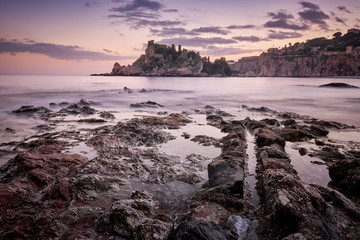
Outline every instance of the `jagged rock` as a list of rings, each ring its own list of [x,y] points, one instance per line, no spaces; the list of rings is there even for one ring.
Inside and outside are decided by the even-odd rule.
[[[174,240],[186,240],[190,239],[205,240],[221,240],[225,239],[230,240],[237,240],[237,234],[226,229],[213,222],[198,222],[194,221],[192,222],[185,222],[181,223],[170,237],[169,239]]]
[[[221,143],[220,143],[219,139],[218,139],[211,137],[203,135],[197,135],[191,139],[191,141],[196,142],[204,146],[211,146],[211,145],[215,147],[221,147]]]
[[[285,140],[276,134],[276,133],[269,129],[264,128],[260,128],[255,133],[256,138],[256,142],[259,147],[268,146],[272,145],[273,144],[277,144],[283,147],[285,146]]]
[[[103,111],[101,112],[100,113],[100,117],[107,119],[115,119],[115,118],[114,114],[113,114],[109,112]]]
[[[312,133],[316,136],[325,136],[330,132],[324,128],[324,127],[316,125],[311,125],[310,127],[311,133]]]
[[[90,118],[88,119],[80,119],[76,122],[85,123],[103,123],[107,122],[103,119]]]
[[[146,101],[148,102],[143,102],[134,104],[130,104],[130,107],[135,108],[157,108],[164,107],[164,106],[152,101]]]
[[[284,140],[293,142],[298,141],[302,141],[306,138],[308,138],[312,136],[308,134],[304,131],[300,129],[295,129],[284,127],[286,128],[281,129],[279,135],[279,136],[283,138]]]
[[[356,196],[360,196],[360,159],[353,159],[351,160],[339,160],[337,161],[329,167],[329,174],[333,184],[340,190],[350,195]]]
[[[329,84],[325,84],[318,86],[321,87],[325,87],[340,88],[359,88],[356,86],[344,83],[327,83]]]
[[[51,112],[52,111],[47,108],[43,107],[38,107],[31,105],[26,105],[28,106],[23,106],[16,110],[12,111],[12,113],[21,114],[27,115],[30,116],[34,114],[43,114]]]

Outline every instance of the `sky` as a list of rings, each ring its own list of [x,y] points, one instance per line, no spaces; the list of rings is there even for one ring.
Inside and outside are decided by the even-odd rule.
[[[360,28],[360,0],[318,0],[302,1],[280,0],[166,0],[20,0],[0,0],[0,74],[37,74],[82,75],[110,72],[115,61],[125,65],[133,63],[145,50],[148,40],[169,45],[174,44],[181,44],[183,48],[200,52],[201,56],[210,56],[211,60],[221,57],[236,61],[241,57],[256,56],[273,47],[283,47],[290,43],[301,42],[318,37],[326,37],[331,38],[334,33],[339,31],[343,33],[352,28]]]

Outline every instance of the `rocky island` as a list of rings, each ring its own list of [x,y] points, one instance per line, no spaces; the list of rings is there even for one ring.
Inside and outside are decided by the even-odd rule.
[[[176,50],[175,45],[169,46],[162,44],[158,44],[151,40],[148,43],[145,53],[138,58],[132,65],[122,66],[118,63],[115,63],[111,73],[105,74],[92,74],[92,76],[102,75],[105,76],[179,76],[188,77],[220,76],[231,75],[231,71],[225,59],[225,58],[218,59],[213,63],[211,63],[209,57],[201,57],[199,52],[189,51],[186,49],[182,49],[180,44]]]
[[[255,76],[274,77],[320,77],[343,76],[358,76],[360,72],[360,29],[350,29],[347,33],[343,35],[339,32],[335,33],[332,39],[328,39],[323,37],[309,40],[304,43],[289,44],[283,48],[271,48],[264,52],[259,56],[249,57],[245,57],[235,62],[231,61],[227,62],[225,58],[216,59],[212,64],[209,57],[201,57],[199,52],[190,51],[181,48],[180,44],[176,50],[175,45],[169,46],[162,44],[156,44],[153,40],[149,41],[145,53],[138,58],[133,64],[125,66],[115,63],[111,72],[102,74],[92,74],[92,76],[185,76],[189,77],[224,76],[257,77]]]

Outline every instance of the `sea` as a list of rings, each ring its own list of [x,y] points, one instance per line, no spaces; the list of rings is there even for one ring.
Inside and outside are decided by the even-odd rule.
[[[12,141],[21,141],[37,133],[36,126],[47,123],[40,119],[16,116],[10,112],[26,105],[43,106],[51,109],[50,103],[58,104],[62,102],[75,103],[83,99],[98,103],[96,110],[113,112],[116,117],[110,124],[147,114],[157,115],[159,112],[178,113],[197,110],[204,110],[205,106],[209,105],[234,115],[233,119],[241,120],[247,117],[254,119],[261,119],[265,117],[244,110],[244,105],[251,107],[265,107],[278,111],[287,111],[309,116],[324,120],[335,121],[360,127],[360,83],[360,78],[268,78],[264,77],[246,78],[230,77],[216,78],[208,77],[204,78],[194,77],[128,77],[106,76],[10,75],[0,75],[0,144]],[[331,132],[330,135],[337,140],[345,141],[360,142],[360,134],[358,129],[348,132]],[[303,162],[294,162],[304,177],[310,177],[310,182],[315,181],[326,184],[329,180],[328,173],[324,179],[312,179],[315,175],[305,166]],[[189,126],[188,131],[208,133],[219,137],[224,136],[207,126],[205,117],[198,116],[202,122],[203,127]],[[189,141],[185,142],[179,135],[177,139],[182,139],[164,148],[179,154],[190,145]],[[164,106],[163,108],[143,110],[131,108],[130,104],[138,103],[152,101]],[[359,87],[359,88],[319,88],[320,85],[334,82],[341,82]],[[59,124],[54,131],[59,131],[78,127],[71,124]],[[70,116],[63,120],[76,120],[77,116]],[[84,124],[79,127],[98,127],[97,126]],[[213,151],[214,158],[220,151]],[[180,144],[189,144],[184,149]],[[326,167],[322,166],[322,171],[326,172]],[[193,144],[192,149],[200,148]],[[8,127],[16,132],[7,131]],[[203,149],[203,154],[210,151]],[[295,151],[289,147],[288,152]]]

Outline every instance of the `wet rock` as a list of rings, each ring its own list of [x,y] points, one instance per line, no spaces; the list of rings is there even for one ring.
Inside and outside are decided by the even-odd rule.
[[[283,240],[308,240],[300,233],[294,233],[296,234],[292,234],[282,239]]]
[[[148,92],[147,91],[147,90],[143,88],[144,89],[139,90],[139,92],[144,93]]]
[[[71,104],[67,102],[62,102],[58,104],[60,107],[65,107]]]
[[[135,108],[157,108],[164,107],[164,106],[152,101],[146,101],[148,102],[143,102],[134,104],[130,104],[130,107]]]
[[[269,129],[263,128],[261,128],[254,132],[256,138],[256,142],[259,147],[268,146],[269,146],[273,144],[277,144],[283,147],[286,145],[285,141],[282,137],[278,136],[275,132]]]
[[[153,201],[152,196],[148,193],[144,192],[139,194],[135,193],[132,196],[132,200],[126,200],[115,202],[111,208],[109,216],[110,220],[110,223],[113,227],[113,231],[118,235],[125,238],[130,239],[166,239],[170,229],[170,224],[164,222],[154,217],[153,212],[156,208],[157,202]]]
[[[100,113],[100,117],[107,119],[115,119],[115,118],[114,114],[113,114],[109,112],[103,111],[101,112]]]
[[[324,128],[324,127],[316,125],[311,125],[310,127],[311,133],[312,133],[316,136],[325,136],[330,132]]]
[[[257,108],[247,108],[248,111],[263,112],[270,113],[274,112],[273,110],[266,107],[262,107],[264,106]]]
[[[276,119],[271,119],[268,118],[260,120],[262,121],[269,125],[274,126],[280,126],[280,124],[278,120]]]
[[[355,129],[356,127],[352,125],[349,125],[333,121],[328,121],[322,120],[312,119],[310,120],[306,120],[305,123],[307,123],[317,125],[321,127],[331,128],[338,129]]]
[[[17,131],[11,128],[7,127],[5,130],[6,132],[10,133],[14,133]]]
[[[326,144],[324,142],[318,139],[315,139],[315,144],[318,146],[323,146]]]
[[[306,148],[300,148],[299,151],[300,155],[302,156],[306,155],[308,151],[307,150]]]
[[[192,136],[188,133],[184,132],[181,136],[185,138],[186,139],[188,139]]]
[[[333,184],[340,190],[350,195],[360,197],[360,159],[353,159],[351,160],[341,160],[337,161],[329,167],[329,174]]]
[[[90,118],[88,119],[81,119],[76,122],[83,123],[103,123],[107,122],[107,121],[103,119]]]
[[[96,112],[96,111],[95,109],[88,106],[84,106],[80,108],[80,113],[83,114],[89,115],[97,113]]]
[[[316,156],[325,161],[325,162],[329,162],[336,161],[340,159],[344,159],[346,158],[344,154],[340,153],[337,147],[336,146],[328,145],[330,146],[322,147],[321,150],[317,151],[314,152],[315,156]]]
[[[40,132],[45,132],[54,130],[56,128],[54,124],[42,124],[40,125],[39,125],[33,128],[34,129]]]
[[[300,129],[295,129],[284,127],[286,128],[281,129],[279,133],[280,137],[282,137],[284,140],[294,142],[298,141],[302,141],[307,138],[311,137],[312,136],[308,134],[304,131]]]
[[[344,83],[327,83],[329,84],[325,84],[318,86],[320,87],[324,87],[339,88],[359,88],[356,86]]]
[[[231,193],[238,196],[243,197],[243,188],[245,176],[244,166],[245,150],[245,143],[243,139],[243,132],[235,135],[235,133],[230,134],[223,139],[223,146],[221,155],[214,159],[208,166],[209,186],[211,187],[224,185],[229,189]]]
[[[43,107],[38,107],[31,105],[26,105],[28,106],[23,106],[16,110],[12,111],[12,113],[18,114],[22,114],[30,116],[36,114],[43,114],[51,112],[52,111],[47,108]]]
[[[298,123],[293,119],[288,119],[286,120],[281,122],[283,125],[288,126],[292,125],[296,125]]]
[[[264,187],[264,193],[266,201],[265,207],[265,211],[269,213],[269,217],[273,222],[275,228],[279,231],[278,234],[282,237],[299,232],[303,234],[308,239],[316,239],[323,234],[323,228],[322,219],[319,215],[319,213],[324,212],[326,208],[325,202],[321,196],[316,190],[305,184],[295,175],[291,173],[288,173],[278,162],[277,168],[273,168],[271,165],[267,165],[266,169],[263,173]]]
[[[91,105],[89,101],[85,99],[81,99],[78,103],[79,106],[90,106]]]
[[[57,104],[52,102],[53,103],[49,103],[49,106],[52,108],[59,106]]]
[[[290,160],[287,155],[283,152],[274,148],[270,147],[264,147],[259,149],[258,159],[262,165],[263,166],[265,167],[272,162],[276,162],[285,164],[289,164],[290,162]]]
[[[268,127],[268,124],[266,122],[262,121],[253,120],[247,117],[244,121],[243,119],[243,125],[250,130],[253,131],[256,129],[260,128],[264,128]]]
[[[186,240],[190,239],[205,240],[215,240],[226,239],[231,240],[229,239],[237,240],[237,234],[228,230],[213,222],[198,222],[194,221],[192,222],[185,222],[181,223],[171,236],[170,235],[169,239],[174,240]]]
[[[216,108],[210,105],[207,105],[203,108],[208,109],[214,110]]]
[[[220,140],[215,138],[203,135],[198,135],[191,139],[191,141],[196,142],[202,145],[203,146],[212,146],[220,148],[221,146]]]

